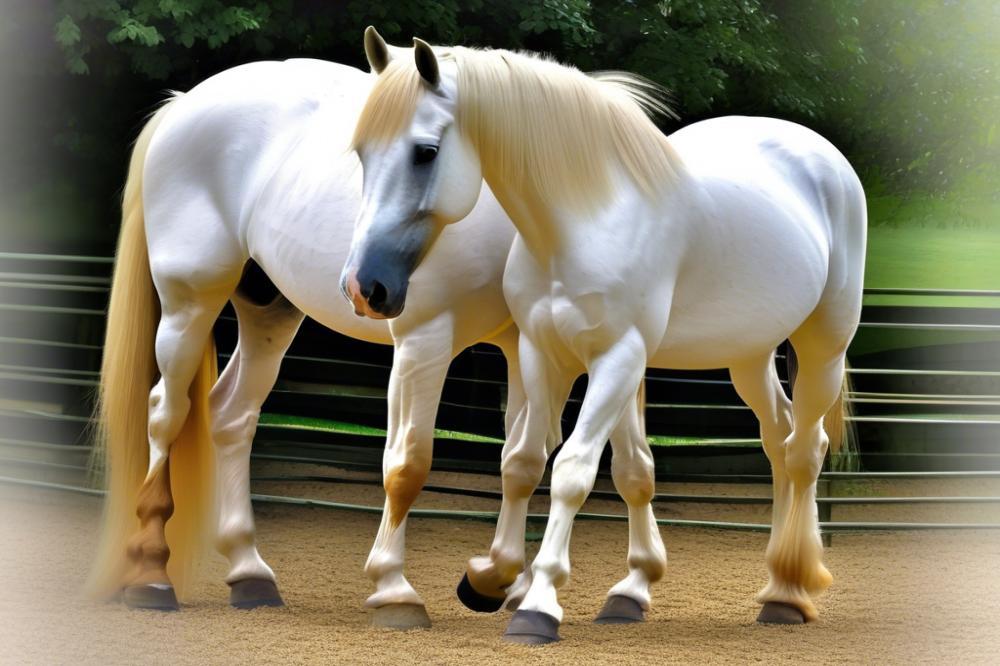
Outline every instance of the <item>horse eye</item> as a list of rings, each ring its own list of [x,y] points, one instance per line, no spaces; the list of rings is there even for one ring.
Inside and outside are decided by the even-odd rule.
[[[419,144],[415,146],[414,157],[414,164],[420,165],[428,163],[435,159],[438,151],[438,147],[433,145],[425,144]]]

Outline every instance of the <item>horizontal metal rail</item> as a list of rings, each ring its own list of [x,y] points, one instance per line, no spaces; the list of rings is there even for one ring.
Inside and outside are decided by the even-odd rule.
[[[1000,331],[1000,324],[964,324],[901,322],[860,322],[858,327],[865,328],[900,329],[937,331],[966,332],[995,332]]]
[[[38,282],[42,282],[91,285],[105,286],[110,285],[110,277],[74,275],[62,275],[42,273],[32,273],[0,272],[0,280],[6,281],[15,282],[19,285],[25,284],[25,280],[29,279]]]
[[[0,252],[0,260],[46,261],[63,261],[69,263],[102,264],[112,265],[115,260],[111,257],[88,256],[36,253],[22,253]]]
[[[1000,291],[996,290],[970,290],[946,289],[902,288],[872,288],[870,287],[863,290],[865,295],[891,295],[914,296],[951,296],[974,297],[1000,297]]]
[[[820,530],[825,532],[904,531],[944,530],[989,530],[1000,529],[999,523],[907,523],[885,522],[820,522]],[[383,507],[315,499],[253,493],[250,498],[256,503],[279,504],[360,512],[378,515],[382,513]],[[770,524],[680,519],[656,519],[657,524],[662,526],[703,528],[729,530],[764,532],[770,532]],[[472,520],[495,523],[499,513],[485,511],[423,509],[410,509],[409,517]],[[27,480],[10,477],[0,477],[0,483],[98,496],[104,495],[104,491],[69,485]],[[628,516],[624,514],[611,514],[579,512],[576,519],[612,522],[627,522]],[[527,515],[527,520],[534,523],[547,523],[548,515],[535,513]]]
[[[825,496],[816,498],[817,503],[835,505],[952,504],[989,504],[1000,503],[1000,497],[951,496],[947,497],[847,497]],[[707,495],[662,493],[655,493],[652,501],[662,503],[745,504],[768,505],[772,503],[772,497],[760,496]],[[382,485],[381,478],[364,479],[318,475],[272,475],[251,477],[253,482],[308,482],[353,485]],[[430,484],[423,487],[424,492],[439,493],[500,500],[503,496],[501,491]],[[587,498],[603,500],[621,500],[620,495],[615,491],[592,490]],[[544,496],[551,494],[549,486],[538,486],[533,494]]]

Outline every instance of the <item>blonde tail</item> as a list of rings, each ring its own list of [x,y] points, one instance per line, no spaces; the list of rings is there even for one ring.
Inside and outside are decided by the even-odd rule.
[[[836,401],[824,417],[824,428],[830,441],[831,470],[836,471],[858,471],[860,467],[860,459],[856,434],[849,418],[852,414],[850,403],[847,398],[851,392],[850,374],[846,371],[849,367],[845,360],[845,371],[841,392]]]
[[[126,557],[126,541],[138,531],[137,498],[149,466],[148,423],[148,395],[157,377],[154,343],[161,307],[151,277],[144,225],[142,193],[143,168],[148,147],[158,125],[178,95],[174,96],[153,115],[138,137],[132,153],[123,199],[123,215],[108,310],[100,387],[95,412],[97,428],[90,464],[92,478],[105,487],[107,493],[97,555],[86,586],[89,595],[105,599],[116,595],[127,581],[129,563]],[[214,486],[213,456],[209,425],[208,394],[217,376],[214,342],[210,339],[201,365],[190,390],[191,411],[179,438],[171,447],[169,461],[174,486],[182,488],[166,533],[172,550],[168,571],[179,597],[189,582],[195,561],[205,541],[203,537],[213,500]]]

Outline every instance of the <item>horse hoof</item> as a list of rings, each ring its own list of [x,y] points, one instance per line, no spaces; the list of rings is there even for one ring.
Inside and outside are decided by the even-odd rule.
[[[527,645],[543,645],[553,643],[560,640],[558,633],[559,621],[554,617],[543,612],[527,610],[518,610],[513,615],[503,637],[504,642]]]
[[[372,619],[372,626],[397,630],[403,630],[427,628],[431,627],[431,621],[423,605],[410,603],[386,604],[375,609]]]
[[[180,608],[173,587],[167,584],[130,585],[122,591],[122,600],[127,607],[134,609],[145,609],[163,611],[176,611]]]
[[[492,597],[481,594],[473,588],[466,573],[463,577],[456,590],[457,595],[460,601],[469,609],[476,612],[487,613],[493,613],[499,610],[503,606],[505,599]]]
[[[256,579],[252,578],[236,581],[230,584],[230,605],[239,609],[251,609],[261,607],[280,607],[285,605],[274,581],[267,579]]]
[[[607,598],[603,607],[593,622],[600,625],[616,624],[627,624],[643,622],[645,618],[645,613],[641,605],[635,600],[630,597],[622,595],[612,595]]]
[[[779,602],[765,602],[761,611],[757,618],[757,622],[761,624],[775,624],[790,625],[805,624],[805,618],[802,612],[798,608],[793,605]]]

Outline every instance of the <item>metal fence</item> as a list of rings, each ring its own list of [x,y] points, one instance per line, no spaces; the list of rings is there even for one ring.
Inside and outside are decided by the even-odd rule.
[[[1000,498],[988,494],[964,496],[867,496],[863,487],[878,479],[1000,479],[1000,291],[869,289],[870,297],[950,297],[974,306],[930,307],[900,304],[865,306],[859,337],[850,354],[853,389],[847,397],[861,444],[863,472],[851,475],[824,472],[819,505],[824,530],[979,528],[1000,526],[993,523],[846,522],[833,520],[833,507],[852,505],[937,505],[1000,504]],[[97,384],[111,261],[107,258],[0,253],[0,467],[7,483],[39,483],[80,490],[89,447],[88,426],[92,395]],[[371,479],[349,480],[342,476],[284,475],[283,481],[320,480],[332,483],[377,483],[391,349],[344,338],[307,321],[287,356],[255,441],[255,459],[316,464],[371,472]],[[658,479],[687,482],[754,483],[770,481],[768,464],[760,449],[754,416],[739,400],[724,371],[688,372],[650,370],[647,376],[647,431],[654,439]],[[439,413],[434,468],[497,475],[505,391],[504,359],[493,348],[479,345],[461,354],[451,366]],[[657,503],[767,505],[766,496],[694,494],[656,496]],[[235,343],[236,319],[226,310],[215,328],[222,364]],[[256,500],[378,511],[379,507],[356,507],[300,498],[260,496]],[[769,525],[674,519],[663,523],[766,530]],[[565,432],[571,431],[586,379],[575,387],[565,414]],[[459,488],[431,488],[437,492],[497,497],[496,492]],[[464,517],[492,520],[495,514],[478,512]],[[620,516],[591,516],[618,521]]]

